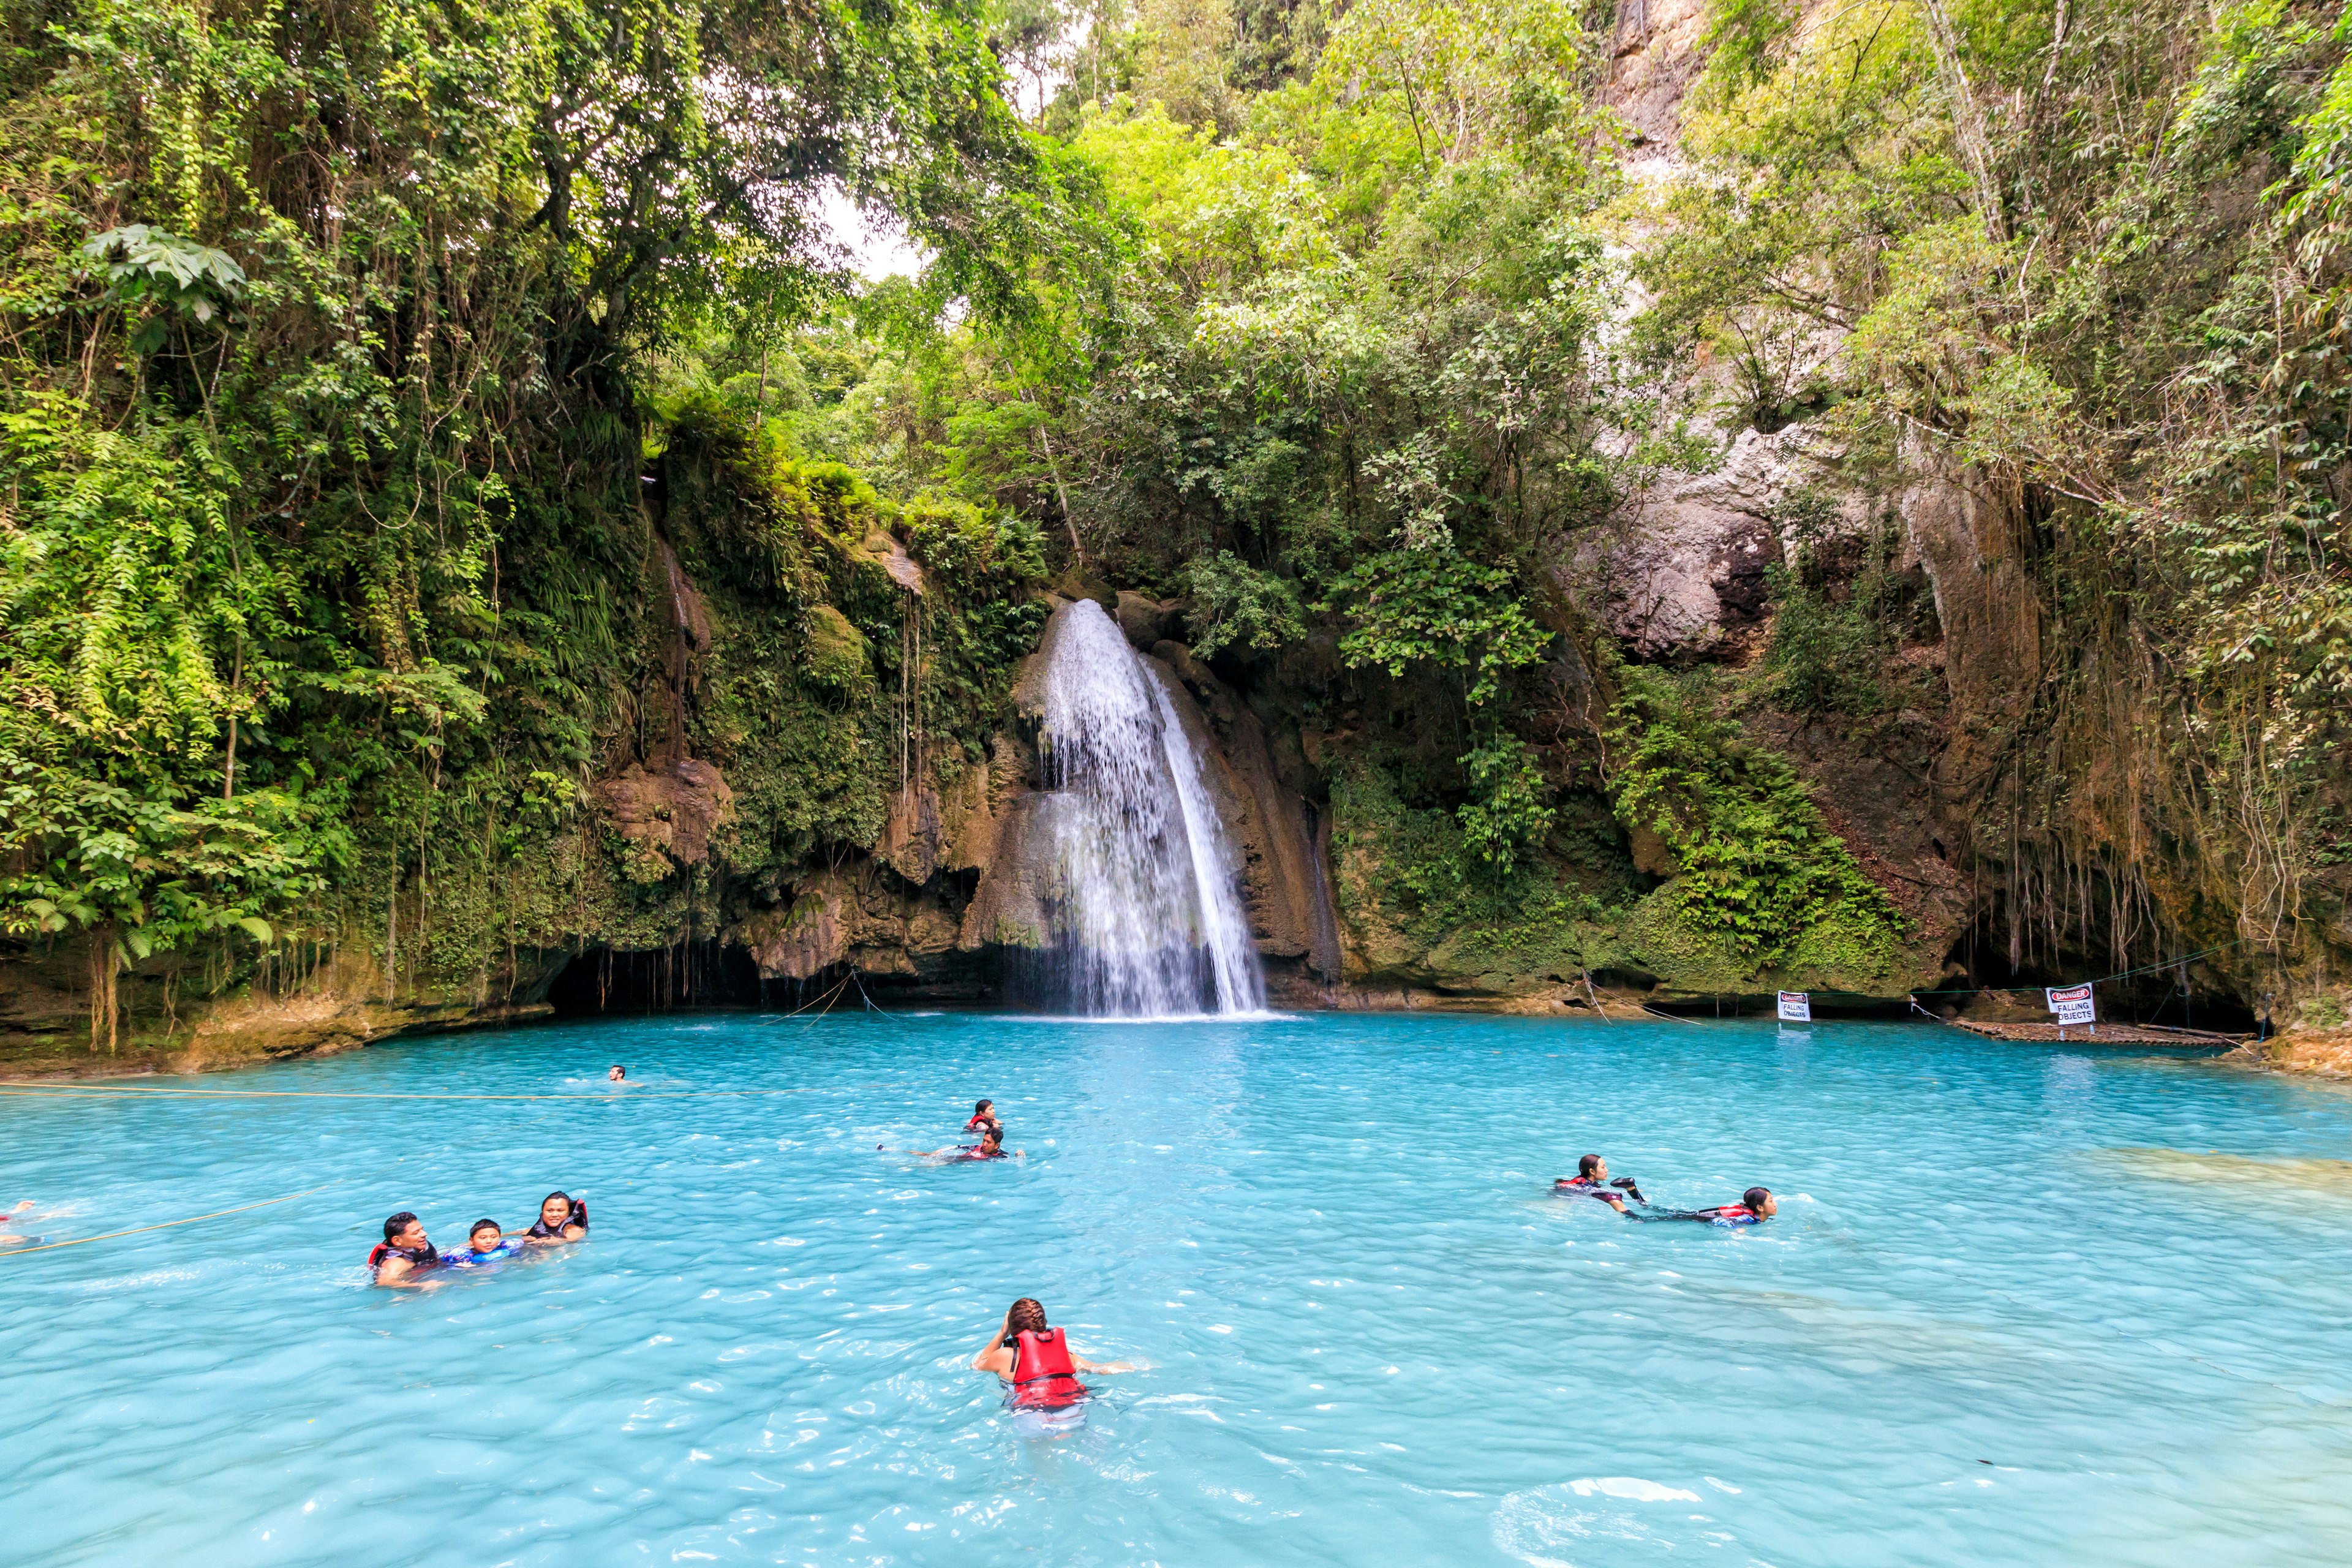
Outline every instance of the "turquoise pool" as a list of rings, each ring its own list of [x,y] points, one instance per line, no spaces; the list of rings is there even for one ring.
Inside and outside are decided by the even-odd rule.
[[[1349,1016],[1143,1026],[972,1015],[800,1018],[701,1015],[397,1043],[342,1058],[148,1087],[392,1094],[562,1094],[541,1100],[61,1095],[0,1098],[0,1202],[40,1198],[53,1239],[223,1209],[339,1180],[329,1191],[202,1224],[0,1260],[10,1510],[0,1561],[32,1563],[1229,1563],[2340,1564],[2352,1560],[2352,1095],[2159,1056],[1997,1045],[1927,1026],[1611,1024]],[[551,1187],[590,1196],[590,1243],[426,1293],[367,1289],[360,1264],[386,1212],[414,1207],[446,1247],[480,1215],[520,1226]],[[967,1362],[1022,1293],[1038,1295],[1085,1352],[1150,1363],[1112,1380],[1075,1434],[1027,1436]],[[1547,1188],[1590,1149],[1667,1204],[1724,1203],[1756,1181],[1782,1194],[1781,1217],[1749,1234],[1632,1223]],[[979,1094],[993,1096],[1024,1163],[943,1167],[875,1149],[949,1144]],[[616,1059],[643,1087],[606,1089]]]

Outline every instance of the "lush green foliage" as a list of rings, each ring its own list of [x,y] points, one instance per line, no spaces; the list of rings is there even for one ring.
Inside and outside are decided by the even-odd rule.
[[[1826,825],[1801,782],[1780,755],[1745,742],[1736,722],[1714,715],[1703,690],[1684,688],[1666,678],[1629,669],[1625,696],[1613,711],[1620,753],[1613,795],[1622,818],[1661,836],[1679,868],[1673,885],[1680,908],[1698,929],[1724,934],[1758,964],[1771,964],[1817,928],[1834,927],[1854,934],[1883,973],[1906,932],[1906,923],[1881,887],[1870,879]]]
[[[585,1],[271,6],[64,0],[9,8],[0,67],[0,930],[34,936],[89,927],[127,959],[225,930],[268,941],[273,921],[407,924],[474,908],[452,962],[477,963],[528,844],[541,881],[587,782],[632,727],[628,652],[641,636],[640,413],[632,372],[708,319],[801,315],[838,274],[814,215],[831,188],[898,213],[937,254],[931,285],[1015,316],[1066,255],[1093,253],[1085,167],[1018,126],[976,26],[956,7]],[[782,531],[766,541],[777,586],[802,573],[807,542]],[[981,529],[980,552],[1010,549],[1020,579],[1034,550]],[[775,516],[802,504],[774,469]],[[842,483],[812,468],[804,491]]]

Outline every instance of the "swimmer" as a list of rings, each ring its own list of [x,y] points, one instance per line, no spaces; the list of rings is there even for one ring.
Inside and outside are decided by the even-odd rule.
[[[1629,1218],[1654,1221],[1691,1221],[1729,1227],[1759,1224],[1777,1214],[1777,1201],[1769,1188],[1755,1186],[1747,1190],[1739,1203],[1706,1209],[1633,1215],[1627,1211]]]
[[[992,1372],[1010,1386],[1013,1405],[1024,1409],[1057,1410],[1075,1405],[1089,1392],[1076,1373],[1110,1374],[1138,1370],[1127,1363],[1092,1363],[1076,1354],[1067,1342],[1064,1331],[1048,1328],[1043,1306],[1034,1299],[1023,1298],[1012,1304],[1000,1329],[971,1363],[973,1371]]]
[[[445,1259],[431,1243],[415,1214],[404,1210],[388,1217],[383,1224],[383,1241],[370,1252],[367,1261],[376,1285],[411,1287],[434,1283],[415,1277],[444,1266]]]
[[[913,1154],[927,1158],[944,1156],[958,1161],[991,1160],[1008,1157],[1002,1145],[1003,1132],[1001,1127],[992,1125],[982,1131],[980,1144],[937,1151],[909,1151]],[[1022,1151],[1012,1151],[1012,1157],[1022,1157]]]
[[[542,1202],[538,1220],[522,1235],[527,1245],[551,1245],[584,1239],[588,1233],[588,1215],[584,1199],[574,1199],[561,1191],[549,1194]]]
[[[627,1081],[625,1068],[621,1064],[614,1064],[608,1070],[608,1082],[624,1083]]]
[[[36,1206],[36,1200],[27,1199],[20,1202],[4,1213],[0,1213],[0,1245],[16,1245],[35,1239],[30,1236],[13,1233],[15,1222]]]
[[[444,1265],[456,1268],[477,1267],[520,1254],[527,1243],[520,1237],[509,1238],[496,1221],[485,1217],[477,1221],[469,1231],[467,1247],[464,1250],[443,1255]]]
[[[972,1116],[969,1119],[963,1131],[968,1133],[984,1126],[996,1127],[1001,1131],[1002,1122],[992,1110],[992,1100],[982,1099],[976,1103]]]
[[[1590,1196],[1609,1205],[1622,1213],[1625,1213],[1624,1195],[1647,1206],[1647,1201],[1631,1177],[1610,1180],[1605,1158],[1589,1153],[1580,1157],[1578,1176],[1556,1178],[1553,1191],[1559,1195]]]

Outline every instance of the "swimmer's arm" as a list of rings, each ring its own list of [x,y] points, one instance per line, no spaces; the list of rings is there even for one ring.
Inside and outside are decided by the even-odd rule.
[[[1002,1324],[996,1333],[971,1364],[973,1371],[992,1372],[1003,1377],[1010,1377],[1013,1361],[1012,1353],[1003,1346],[1008,1330]]]
[[[404,1286],[417,1283],[408,1278],[413,1273],[413,1266],[404,1258],[394,1257],[387,1258],[377,1268],[374,1283],[386,1286]]]
[[[1112,1374],[1135,1372],[1141,1369],[1138,1364],[1123,1362],[1097,1363],[1073,1354],[1073,1364],[1079,1372],[1098,1374]]]

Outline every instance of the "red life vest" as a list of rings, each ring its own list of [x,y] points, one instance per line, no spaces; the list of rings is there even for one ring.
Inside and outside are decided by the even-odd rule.
[[[429,1246],[420,1250],[413,1250],[394,1247],[389,1241],[376,1244],[368,1256],[366,1265],[372,1273],[379,1269],[388,1258],[398,1257],[406,1259],[415,1271],[441,1266],[444,1260],[436,1249]]]
[[[969,1131],[992,1122],[995,1120],[988,1113],[975,1113],[968,1121],[964,1131]]]
[[[1016,1407],[1058,1409],[1075,1404],[1089,1391],[1076,1376],[1074,1363],[1062,1330],[1049,1329],[1042,1332],[1022,1331],[1018,1336],[1013,1376],[1013,1400]]]

